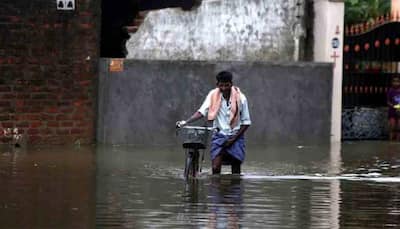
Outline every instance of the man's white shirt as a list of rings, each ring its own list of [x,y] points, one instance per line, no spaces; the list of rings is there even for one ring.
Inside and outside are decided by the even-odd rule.
[[[221,98],[221,106],[218,112],[217,116],[213,122],[213,127],[219,129],[221,134],[228,135],[232,135],[236,134],[239,129],[241,125],[251,125],[251,121],[249,112],[247,99],[243,93],[240,93],[240,101],[238,105],[239,116],[239,120],[233,130],[230,126],[230,110],[231,106],[230,102],[226,100],[222,95]],[[210,91],[207,96],[203,103],[198,111],[204,116],[207,117],[209,108],[211,104],[211,99],[212,91]]]

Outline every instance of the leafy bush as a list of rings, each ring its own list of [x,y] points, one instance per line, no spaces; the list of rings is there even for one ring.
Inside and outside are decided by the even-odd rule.
[[[345,0],[345,24],[349,24],[362,23],[372,20],[379,16],[385,15],[390,12],[390,8],[391,2],[390,0]]]

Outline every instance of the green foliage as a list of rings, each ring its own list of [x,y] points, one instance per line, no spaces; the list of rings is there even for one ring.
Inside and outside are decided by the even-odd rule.
[[[384,15],[390,12],[391,0],[345,0],[345,24],[352,24],[366,22],[376,18],[376,17]]]

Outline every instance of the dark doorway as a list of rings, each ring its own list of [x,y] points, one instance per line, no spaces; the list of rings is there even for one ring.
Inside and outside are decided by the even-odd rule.
[[[107,0],[102,0],[102,16],[100,56],[102,57],[115,58],[123,58],[127,55],[127,51],[125,47],[125,43],[130,37],[128,32],[125,27],[131,25],[140,11],[145,11],[161,9],[165,8],[178,7],[182,8],[184,10],[189,10],[200,4],[201,0],[121,0],[117,1]]]

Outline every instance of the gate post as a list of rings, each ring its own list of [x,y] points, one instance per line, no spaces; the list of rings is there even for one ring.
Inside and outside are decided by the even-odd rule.
[[[400,14],[400,0],[391,0],[391,15],[393,15],[398,16],[396,15]]]
[[[314,0],[314,10],[315,14],[314,23],[314,61],[323,62],[333,62],[333,80],[332,97],[331,120],[331,142],[339,142],[341,139],[342,92],[342,85],[343,73],[342,69],[343,63],[343,52],[344,16],[344,0]]]

